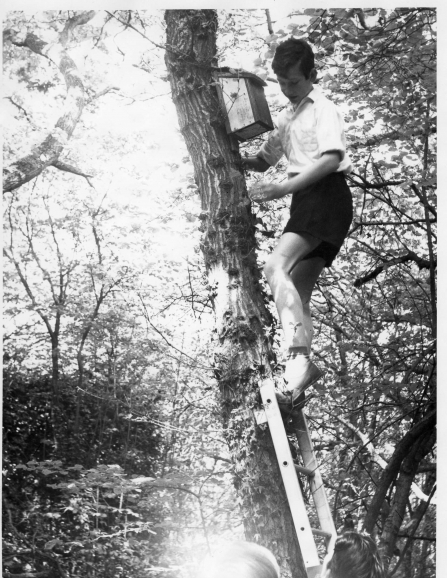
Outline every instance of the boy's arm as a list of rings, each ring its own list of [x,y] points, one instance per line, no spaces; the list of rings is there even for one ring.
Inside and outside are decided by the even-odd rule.
[[[245,170],[250,170],[258,172],[264,172],[270,168],[270,164],[265,161],[262,157],[258,156],[250,156],[242,159],[242,163]]]
[[[271,166],[275,166],[284,153],[279,134],[279,130],[276,128],[270,132],[267,138],[255,156],[249,156],[242,159],[242,164],[245,169],[260,172],[266,172]]]
[[[287,181],[281,185],[283,189],[281,196],[287,195],[304,188],[322,179],[326,176],[336,171],[340,164],[341,156],[338,151],[328,151],[321,156],[315,163],[305,169],[300,173]]]
[[[337,169],[339,165],[341,154],[337,151],[328,151],[312,165],[305,169],[299,174],[280,184],[271,183],[265,184],[264,183],[256,184],[249,192],[249,197],[254,201],[261,202],[283,197],[294,192],[302,189],[320,180]]]

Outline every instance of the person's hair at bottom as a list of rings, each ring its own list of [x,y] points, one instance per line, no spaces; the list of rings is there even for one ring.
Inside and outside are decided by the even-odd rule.
[[[266,548],[255,543],[247,542],[238,542],[229,545],[219,552],[218,555],[211,559],[206,561],[206,565],[203,566],[201,576],[205,576],[208,578],[279,578],[279,567],[273,554]]]
[[[328,567],[331,571],[332,578],[384,578],[385,575],[384,568],[377,546],[370,536],[353,531],[347,532],[338,537],[335,544],[334,553]]]

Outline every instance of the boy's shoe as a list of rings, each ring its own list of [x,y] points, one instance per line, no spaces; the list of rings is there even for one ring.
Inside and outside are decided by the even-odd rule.
[[[292,392],[292,403],[293,405],[302,393],[322,377],[324,374],[312,361],[308,360],[303,369],[303,360],[295,358],[287,361],[286,369],[284,377],[287,381],[287,389]],[[297,359],[296,368],[296,373],[295,373],[294,363]]]
[[[312,394],[306,397],[304,392],[300,394],[293,400],[293,393],[288,392],[284,393],[277,392],[276,395],[277,400],[280,411],[283,417],[289,417],[295,411],[303,409],[306,404],[314,397]]]
[[[306,398],[306,396],[304,392],[298,395],[294,398],[294,393],[296,392],[292,392],[292,406],[293,410],[295,410],[302,409],[306,403],[310,398]]]
[[[292,393],[290,392],[281,392],[277,391],[276,393],[276,397],[278,404],[280,410],[282,414],[288,415],[292,409]]]

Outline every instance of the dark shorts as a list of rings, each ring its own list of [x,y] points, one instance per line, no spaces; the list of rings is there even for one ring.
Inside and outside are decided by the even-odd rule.
[[[330,267],[332,264],[340,249],[340,248],[336,246],[325,241],[321,241],[319,245],[314,249],[302,258],[302,260],[310,259],[316,257],[320,257],[324,259],[325,263],[325,267]]]
[[[319,181],[293,194],[290,210],[290,217],[283,232],[307,233],[321,240],[320,244],[312,251],[303,258],[306,259],[318,256],[325,259],[325,266],[329,267],[338,253],[349,230],[353,217],[352,196],[343,173],[331,173]]]

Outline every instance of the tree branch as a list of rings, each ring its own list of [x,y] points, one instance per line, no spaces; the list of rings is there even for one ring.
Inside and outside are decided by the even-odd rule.
[[[352,183],[352,185],[366,190],[369,189],[380,189],[385,188],[389,186],[397,186],[404,183],[406,181],[384,181],[380,183],[372,183],[362,176],[353,172],[347,175],[348,180]],[[351,175],[352,175],[358,178],[363,182],[360,183],[353,179]]]
[[[361,147],[372,147],[376,146],[381,143],[385,140],[400,140],[404,138],[408,138],[408,135],[403,134],[400,130],[395,130],[388,133],[382,134],[372,137],[365,141],[356,141],[348,143],[351,149],[357,149]],[[418,129],[415,128],[411,136],[416,137],[423,137],[426,133],[426,129],[422,128]],[[429,133],[436,134],[437,130],[434,126]]]
[[[75,13],[72,17],[67,20],[66,24],[59,37],[59,41],[61,45],[65,48],[75,27],[83,25],[90,21],[95,15],[95,11],[84,11]]]
[[[383,261],[383,264],[377,267],[372,271],[368,274],[355,280],[354,285],[357,288],[365,284],[369,281],[375,278],[386,269],[387,269],[391,266],[411,261],[415,262],[418,266],[420,270],[423,269],[430,269],[431,264],[429,260],[424,259],[420,257],[410,250],[406,255],[400,256],[387,261]],[[434,264],[436,267],[436,259],[434,259]]]
[[[412,183],[411,188],[416,195],[427,210],[428,210],[436,217],[437,217],[437,213],[435,209],[429,204],[424,194],[419,191],[419,190],[414,183],[413,185]]]
[[[267,9],[265,11],[267,21],[267,25],[269,34],[273,34],[274,32],[271,18],[270,11],[271,10]]]
[[[354,220],[352,229],[349,231],[348,235],[352,235],[356,230],[365,226],[394,226],[392,227],[400,226],[404,226],[414,224],[427,223],[427,219],[410,219],[405,221],[366,221],[368,222]],[[429,219],[428,223],[436,223],[438,219],[432,218],[434,219]]]
[[[39,306],[32,292],[27,280],[22,271],[20,265],[13,255],[13,253],[9,254],[7,250],[4,247],[3,251],[4,255],[13,263],[24,288],[30,299],[33,306],[35,310],[41,318],[45,325],[50,336],[53,337],[54,333],[48,318]]]
[[[372,442],[367,435],[360,431],[360,429],[356,427],[348,421],[341,417],[336,415],[330,414],[356,434],[358,438],[362,441],[363,447],[367,449],[371,456],[372,461],[376,462],[383,470],[389,465],[378,453],[375,447]],[[413,482],[411,488],[414,493],[419,499],[426,502],[429,498],[421,489],[417,484]]]
[[[405,545],[401,553],[398,561],[392,570],[388,575],[391,578],[396,572],[404,559],[406,553],[408,549],[412,544],[412,542],[415,538],[416,532],[424,515],[428,508],[436,490],[436,484],[434,484],[430,492],[428,499],[423,506],[418,514],[417,518],[415,521],[413,529],[408,537]]]
[[[50,165],[62,171],[67,172],[84,177],[87,181],[90,187],[95,188],[92,184],[89,179],[94,177],[90,175],[84,173],[79,169],[75,167],[57,159]]]
[[[87,100],[86,105],[90,104],[90,103],[104,95],[110,93],[108,92],[119,90],[119,87],[111,86],[109,86],[95,94]]]
[[[401,464],[410,449],[418,438],[426,432],[435,427],[436,421],[436,409],[427,415],[411,429],[405,435],[396,446],[393,454],[382,474],[377,484],[377,489],[373,498],[370,503],[363,525],[365,531],[372,533],[377,519],[380,514],[380,510],[384,501],[389,487],[397,475]]]
[[[29,116],[24,108],[14,101],[12,97],[8,96],[10,97],[3,97],[8,100],[22,112],[24,112],[23,113],[29,122]]]
[[[10,40],[14,45],[26,47],[38,54],[47,58],[56,65],[63,76],[67,87],[67,93],[64,112],[57,122],[54,129],[41,144],[34,147],[31,153],[15,162],[3,171],[4,175],[3,192],[9,192],[18,188],[38,176],[49,166],[55,163],[71,136],[81,115],[85,102],[83,85],[75,63],[65,50],[69,35],[75,26],[84,24],[94,16],[94,11],[77,14],[69,20],[60,36],[60,42],[55,44],[49,44],[39,38],[33,33],[26,34],[25,38],[15,31],[9,30],[5,32],[5,38]]]

